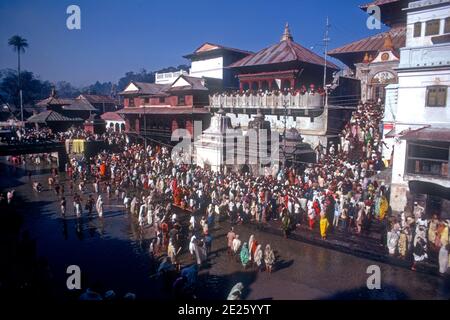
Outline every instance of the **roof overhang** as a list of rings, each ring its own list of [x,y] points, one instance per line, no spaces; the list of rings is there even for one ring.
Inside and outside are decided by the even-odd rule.
[[[433,142],[431,141],[446,142],[450,142],[450,128],[440,128],[424,127],[414,130],[410,130],[402,134],[401,135],[400,139],[411,141],[426,141]]]
[[[450,189],[435,183],[417,180],[413,180],[409,181],[409,188],[411,193],[420,194],[426,194],[435,196],[449,200],[450,200]]]

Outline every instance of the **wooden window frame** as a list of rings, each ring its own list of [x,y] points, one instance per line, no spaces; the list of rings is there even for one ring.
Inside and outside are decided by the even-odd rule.
[[[445,18],[444,23],[444,34],[449,34],[450,32],[450,17],[446,17],[448,18]]]
[[[425,23],[425,36],[432,36],[439,35],[440,31],[440,19],[432,19],[434,20],[430,20]],[[437,32],[435,33],[430,32],[429,28],[430,28],[433,23],[437,23]]]
[[[434,86],[429,86],[427,87],[426,96],[426,107],[446,107],[447,103],[448,93],[448,86],[438,85]],[[444,94],[443,103],[439,103],[439,91],[443,89],[446,91],[442,94]],[[433,92],[436,94],[434,103],[430,103],[430,96]]]
[[[413,33],[413,37],[416,38],[421,37],[422,35],[422,22],[418,22],[414,23]]]

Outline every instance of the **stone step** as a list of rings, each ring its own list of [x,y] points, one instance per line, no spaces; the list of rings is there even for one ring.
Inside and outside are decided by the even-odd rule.
[[[313,245],[317,245],[326,248],[338,251],[360,257],[397,266],[410,269],[413,261],[396,257],[389,256],[382,244],[371,241],[367,242],[363,241],[358,235],[357,237],[361,240],[357,241],[354,237],[351,241],[349,237],[344,241],[335,237],[334,239],[332,235],[325,240],[321,239],[320,235],[317,230],[312,231],[301,231],[297,230],[289,234],[289,239],[300,241]],[[437,261],[431,257],[431,259],[426,262],[417,265],[417,272],[439,275]],[[262,225],[251,223],[248,227],[261,231],[283,236],[282,230],[270,224]]]

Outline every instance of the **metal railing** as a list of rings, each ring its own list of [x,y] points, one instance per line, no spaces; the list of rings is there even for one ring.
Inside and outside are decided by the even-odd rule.
[[[267,92],[269,93],[252,93],[250,94],[244,93],[226,94],[222,93],[210,95],[209,98],[210,107],[217,108],[223,107],[224,108],[282,108],[286,107],[291,108],[315,109],[324,107],[324,103],[325,97],[318,93],[290,93],[292,92],[275,94],[277,93]]]

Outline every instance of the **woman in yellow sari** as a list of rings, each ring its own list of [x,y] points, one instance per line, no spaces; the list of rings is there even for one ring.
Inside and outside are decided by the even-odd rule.
[[[327,235],[327,230],[329,226],[329,222],[324,212],[322,212],[320,216],[320,232],[323,240],[325,240]]]
[[[385,196],[383,195],[381,199],[381,201],[379,211],[379,218],[381,222],[384,218],[388,210],[389,206],[389,204]]]

